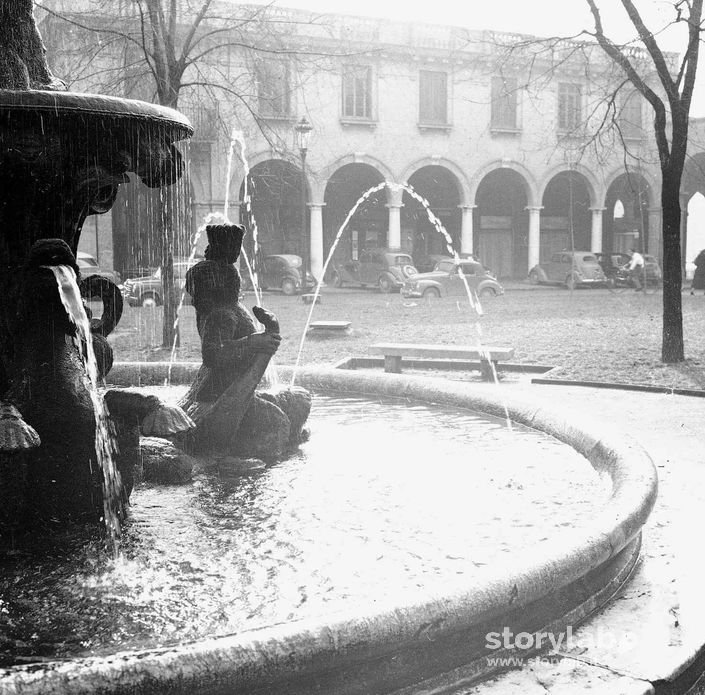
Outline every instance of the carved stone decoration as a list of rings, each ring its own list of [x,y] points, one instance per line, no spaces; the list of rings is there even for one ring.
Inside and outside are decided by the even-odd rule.
[[[101,477],[95,462],[95,408],[85,385],[85,368],[74,343],[74,330],[61,304],[53,274],[41,266],[59,264],[73,266],[83,223],[88,214],[107,212],[113,204],[120,184],[126,181],[128,172],[133,172],[152,188],[171,184],[182,175],[183,161],[175,143],[193,134],[189,122],[176,111],[143,102],[68,92],[47,66],[44,47],[34,20],[32,0],[0,0],[0,249],[0,400],[16,408],[16,420],[4,420],[22,432],[35,428],[40,440],[27,439],[31,447],[18,451],[13,439],[0,454],[0,508],[13,510],[0,517],[0,541],[5,523],[31,526],[34,521],[99,520],[103,513]],[[120,317],[115,292],[108,288],[106,297],[113,297],[111,312],[92,328],[102,370],[109,369],[113,355],[105,337]],[[62,260],[38,257],[47,251],[46,240],[57,249],[64,245]],[[21,503],[19,490],[25,490],[25,504]]]
[[[254,307],[252,312],[265,329],[259,334],[249,314],[239,300],[240,276],[234,264],[240,253],[245,228],[239,225],[207,225],[208,246],[205,251],[205,260],[194,265],[187,273],[185,286],[195,308],[197,326],[202,343],[203,363],[196,379],[179,404],[196,424],[196,429],[178,440],[186,449],[199,454],[261,459],[265,461],[276,461],[305,439],[303,428],[311,409],[311,394],[304,389],[289,387],[267,392],[259,391],[260,382],[281,339],[279,323],[276,316],[262,307]]]

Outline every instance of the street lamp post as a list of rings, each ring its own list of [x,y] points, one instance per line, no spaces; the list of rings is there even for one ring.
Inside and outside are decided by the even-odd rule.
[[[299,150],[301,161],[301,224],[303,245],[302,256],[303,265],[302,272],[302,283],[304,290],[307,286],[307,280],[310,269],[310,235],[306,227],[306,222],[307,218],[306,211],[306,179],[305,166],[306,158],[312,127],[304,115],[294,128],[295,132],[296,144]]]

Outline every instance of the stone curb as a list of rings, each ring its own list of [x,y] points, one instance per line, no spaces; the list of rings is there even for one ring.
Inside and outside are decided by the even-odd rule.
[[[531,378],[531,384],[550,385],[581,386],[585,387],[635,391],[639,392],[656,393],[697,397],[705,397],[705,390],[699,389],[673,388],[662,386],[655,386],[635,384],[629,384],[610,382],[598,382],[574,380],[543,378]]]
[[[596,611],[615,592],[636,561],[641,528],[654,505],[657,487],[656,472],[648,455],[620,432],[607,430],[604,423],[572,424],[565,414],[536,406],[528,400],[473,389],[471,384],[426,377],[369,374],[333,369],[279,369],[281,378],[317,390],[412,399],[481,411],[547,432],[584,454],[597,470],[607,472],[613,480],[612,497],[587,526],[557,534],[549,550],[539,558],[534,547],[486,570],[482,583],[470,588],[459,581],[449,582],[436,594],[426,591],[398,597],[396,605],[367,607],[353,613],[278,625],[165,649],[119,653],[112,656],[21,667],[0,671],[0,690],[4,693],[157,693],[226,692],[309,693],[325,691],[340,693],[382,692],[406,686],[423,679],[419,667],[435,669],[426,675],[436,676],[471,661],[472,679],[489,674],[479,657],[487,653],[482,638],[488,626],[512,625],[532,633],[585,605]],[[162,383],[168,371],[168,364],[114,365],[115,380],[133,384]],[[198,364],[178,367],[181,379],[190,380]],[[473,637],[480,647],[479,653],[470,650]],[[450,652],[461,661],[451,662],[445,655]]]

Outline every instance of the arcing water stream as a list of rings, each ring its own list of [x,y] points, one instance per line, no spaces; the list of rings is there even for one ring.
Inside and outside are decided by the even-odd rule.
[[[422,205],[435,229],[442,235],[447,251],[457,262],[462,260],[454,247],[452,238],[439,219],[431,210],[429,202],[415,191],[409,183],[397,184],[385,181],[370,188],[361,195],[352,207],[337,232],[323,266],[320,277],[315,288],[311,306],[301,338],[294,368],[292,372],[291,383],[293,387],[296,377],[296,372],[301,360],[306,336],[323,282],[327,270],[338,244],[352,217],[360,206],[373,194],[385,188],[398,191],[404,190]],[[462,279],[471,308],[476,314],[479,319],[483,314],[483,309],[478,296],[470,286],[462,270],[462,265],[458,263],[458,273]],[[482,330],[478,320],[475,324],[478,337],[478,349],[482,354],[484,350]],[[488,352],[484,356],[491,367],[494,384],[499,384],[499,379],[494,364]],[[507,425],[511,430],[511,422],[507,414],[506,419]]]

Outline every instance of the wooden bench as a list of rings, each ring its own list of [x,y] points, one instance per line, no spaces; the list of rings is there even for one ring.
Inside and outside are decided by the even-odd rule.
[[[497,365],[500,360],[507,360],[512,358],[514,354],[514,348],[492,347],[474,347],[422,344],[378,343],[370,346],[368,351],[372,354],[383,354],[385,372],[401,373],[402,358],[426,358],[464,360],[479,360],[483,377],[488,380],[493,380]]]
[[[340,332],[348,330],[351,325],[351,321],[313,321],[309,326],[309,330],[328,331],[333,331]]]

